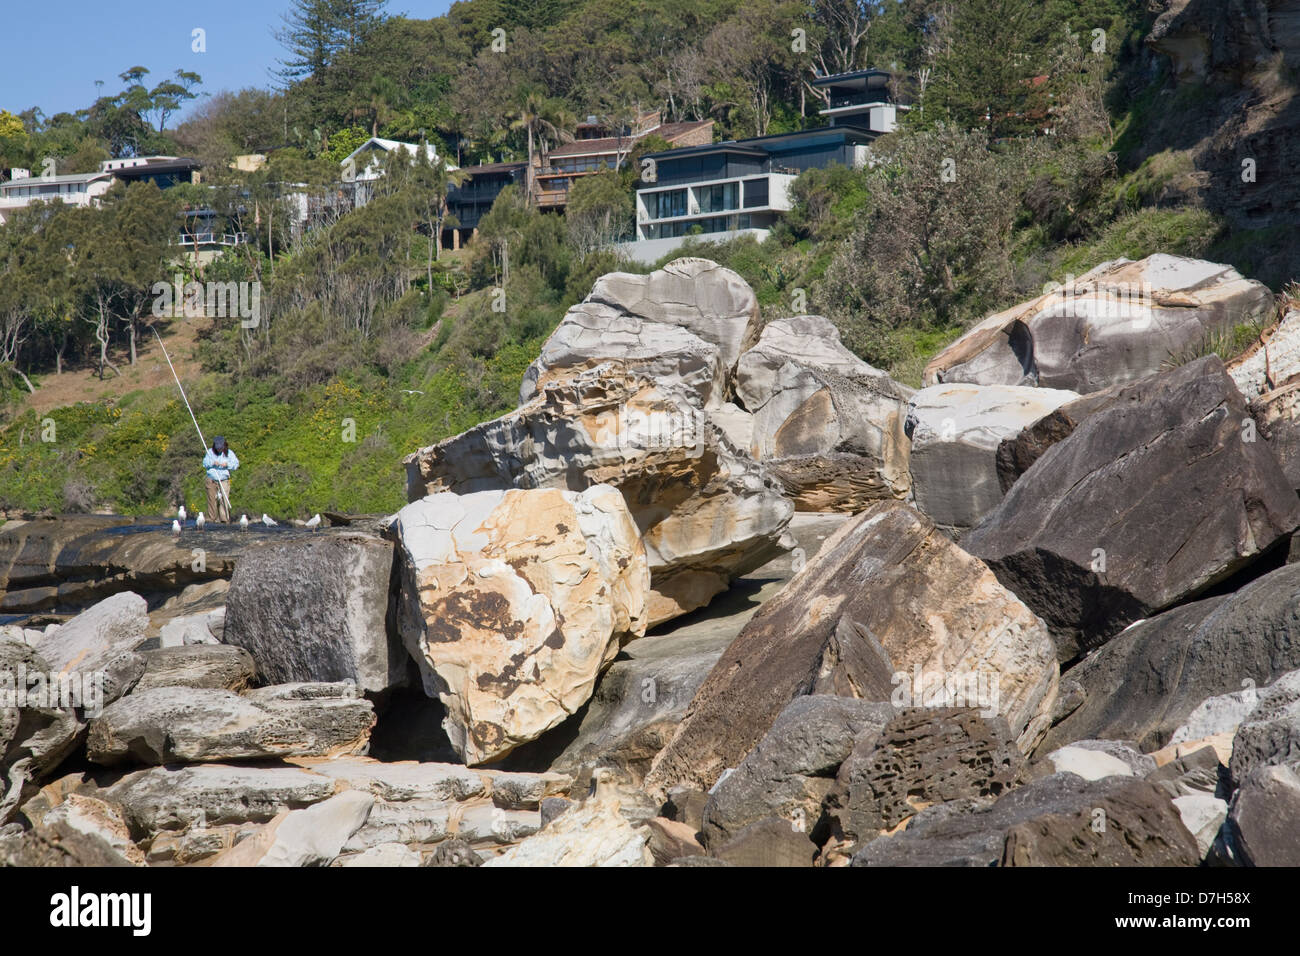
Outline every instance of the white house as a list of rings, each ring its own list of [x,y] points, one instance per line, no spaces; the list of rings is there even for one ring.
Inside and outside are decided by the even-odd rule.
[[[420,145],[376,137],[371,137],[340,162],[344,181],[373,181],[382,175],[382,158],[390,152],[401,150],[409,154],[413,159],[418,156]],[[432,144],[424,144],[425,154],[430,163],[437,163],[439,159],[436,147]],[[449,165],[449,169],[457,168]]]
[[[85,207],[95,202],[112,186],[115,176],[104,170],[93,173],[33,177],[27,169],[12,169],[12,180],[0,184],[0,225],[4,224],[14,211],[25,207],[33,202],[57,200],[68,204]]]

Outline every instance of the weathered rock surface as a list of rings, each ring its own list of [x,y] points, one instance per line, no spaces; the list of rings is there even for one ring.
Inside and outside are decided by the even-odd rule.
[[[798,832],[811,833],[820,816],[821,804],[835,782],[835,774],[863,733],[875,738],[895,714],[891,704],[824,695],[797,697],[778,716],[767,733],[734,771],[714,787],[703,813],[702,827],[707,847],[717,848],[752,824],[771,816],[782,817]]]
[[[888,701],[915,672],[941,672],[942,679],[984,675],[1023,750],[1029,749],[1042,734],[1054,706],[1059,675],[1050,637],[1039,619],[997,582],[988,568],[952,543],[933,523],[902,503],[881,502],[844,524],[777,596],[762,607],[722,656],[698,692],[670,745],[657,757],[645,785],[660,792],[683,782],[708,789],[727,766],[735,767],[764,734],[786,703],[803,694],[825,693]]]
[[[59,689],[49,682],[50,665],[21,638],[0,635],[0,827],[9,821],[43,778],[55,770],[59,764],[75,750],[85,727],[83,718],[101,704],[92,682],[90,697],[82,697],[83,684],[76,686],[77,698],[61,698]],[[79,710],[70,705],[79,703],[85,705]]]
[[[737,397],[754,416],[750,452],[776,475],[801,510],[858,512],[875,499],[904,497],[908,490],[908,442],[903,432],[906,401],[912,392],[845,349],[833,324],[818,315],[776,319],[765,326],[757,344],[741,356],[736,373]]]
[[[604,483],[621,491],[643,539],[652,575],[651,625],[705,605],[734,578],[761,566],[785,549],[782,536],[795,509],[773,477],[746,453],[732,446],[709,417],[679,390],[659,385],[606,364],[549,388],[522,408],[406,457],[408,500],[446,491],[465,494],[487,490],[556,488],[580,490]]]
[[[0,531],[0,613],[22,614],[39,611],[77,612],[113,595],[128,591],[149,596],[175,594],[194,584],[212,583],[230,577],[241,551],[267,536],[310,535],[283,528],[239,531],[232,526],[209,525],[204,531],[197,531],[189,521],[179,540],[170,533],[170,520],[86,515],[9,521]]]
[[[996,506],[1004,494],[997,470],[997,454],[1000,443],[1078,396],[1072,391],[1014,386],[984,386],[964,384],[944,384],[925,388],[913,395],[907,409],[906,431],[911,440],[910,468],[917,509],[945,528],[960,530],[971,528]]]
[[[290,867],[328,866],[340,853],[351,836],[365,824],[375,801],[374,796],[350,789],[306,808],[281,813],[257,833],[217,856],[210,865],[217,867],[248,866]]]
[[[809,867],[813,865],[817,848],[808,835],[783,817],[772,816],[747,826],[714,850],[716,858],[730,865],[746,867]]]
[[[1300,672],[1293,672],[1286,675],[1259,693],[1259,701],[1235,731],[1229,768],[1233,780],[1239,782],[1247,778],[1255,767],[1287,764],[1300,770]]]
[[[1015,482],[1050,447],[1070,435],[1082,420],[1097,409],[1105,406],[1123,386],[1112,387],[1084,395],[1067,402],[999,443],[995,458],[999,483],[1004,495]]]
[[[1284,765],[1259,765],[1244,779],[1234,797],[1216,849],[1224,861],[1246,866],[1300,866],[1300,843],[1295,824],[1300,815],[1300,776],[1293,767]]]
[[[53,672],[79,676],[84,680],[102,675],[104,703],[110,703],[129,691],[143,674],[144,661],[134,650],[144,639],[148,622],[146,601],[132,592],[124,592],[105,599],[44,636],[38,644],[41,656],[51,667]]]
[[[128,774],[102,791],[103,798],[122,807],[133,836],[138,839],[165,831],[180,831],[193,827],[268,822],[281,812],[311,805],[335,794],[335,780],[301,768],[282,766],[248,767],[213,764],[209,765],[155,767]]]
[[[894,828],[930,805],[965,799],[994,800],[1021,782],[1024,760],[1011,737],[1004,718],[983,716],[973,709],[942,708],[938,709],[910,708],[894,714],[879,732],[860,735],[839,771],[827,805],[837,839],[864,842]]]
[[[621,644],[645,633],[649,577],[644,548],[621,494],[610,486],[598,485],[581,492],[546,489],[435,494],[402,508],[394,521],[402,560],[404,598],[399,619],[405,644],[421,668],[426,693],[439,698],[448,710],[444,726],[456,750],[470,764],[504,756],[517,745],[537,737],[573,713],[591,697],[597,675],[615,658]]]
[[[905,832],[869,842],[853,859],[854,866],[984,866],[1067,865],[1100,866],[1194,866],[1200,861],[1199,849],[1168,796],[1148,782],[1125,777],[1110,777],[1090,783],[1073,774],[1055,774],[1008,792],[991,804],[960,800],[919,813]]]
[[[1072,390],[1083,394],[1157,373],[1168,359],[1196,347],[1215,332],[1229,332],[1237,325],[1260,321],[1271,312],[1272,295],[1262,283],[1246,279],[1229,266],[1157,253],[1136,263],[1122,258],[1101,264],[1066,286],[987,318],[942,351],[927,365],[923,379],[927,386],[949,381],[988,385],[1031,385]]]
[[[1101,751],[1085,749],[1077,746],[1068,746],[1057,749],[1045,757],[1055,773],[1072,773],[1089,781],[1099,780],[1109,776],[1134,776],[1133,770],[1128,764],[1116,757]]]
[[[145,855],[132,839],[120,809],[112,804],[91,796],[69,792],[55,805],[35,810],[33,800],[23,809],[31,827],[24,829],[16,825],[0,829],[0,866],[37,866],[124,867],[145,865]]]
[[[1200,855],[1203,860],[1209,853],[1227,816],[1228,810],[1227,801],[1206,793],[1181,795],[1172,799],[1184,825],[1195,838]]]
[[[402,868],[418,867],[422,865],[420,854],[399,843],[383,843],[362,852],[346,854],[337,858],[332,865],[339,867]]]
[[[259,700],[222,690],[185,687],[162,687],[135,693],[106,708],[103,715],[92,721],[87,741],[87,757],[102,766],[131,762],[154,764],[352,754],[364,752],[375,717],[371,703],[361,698],[320,698],[309,700]]]
[[[1275,325],[1271,327],[1247,350],[1227,363],[1228,374],[1248,401],[1253,402],[1263,395],[1280,387],[1290,378],[1300,372],[1300,310],[1291,310]]]
[[[538,832],[486,862],[483,866],[625,867],[652,866],[655,861],[647,845],[648,832],[634,828],[620,812],[620,802],[598,781],[595,793],[580,805],[567,811]]]
[[[158,648],[139,652],[145,663],[143,674],[133,689],[134,694],[161,687],[185,687],[215,689],[239,692],[249,687],[257,677],[256,666],[250,653],[241,647],[217,644]]]
[[[1300,489],[1300,380],[1293,380],[1275,389],[1266,392],[1251,401],[1249,409],[1257,424],[1259,433],[1281,465],[1288,480],[1294,488]]]
[[[1300,666],[1300,608],[1294,598],[1300,587],[1300,565],[1287,565],[1261,577],[1229,596],[1218,596],[1187,604],[1131,626],[1069,671],[1087,695],[1080,706],[1049,730],[1040,747],[1049,750],[1087,737],[1132,740],[1147,751],[1164,746],[1207,698],[1239,691],[1247,677],[1257,686],[1267,685]]]
[[[267,542],[247,550],[235,570],[228,595],[224,642],[248,649],[268,683],[354,681],[363,692],[379,692],[406,682],[407,654],[397,632],[392,594],[393,544],[374,535],[343,532],[311,538]]]
[[[1256,559],[1300,524],[1300,501],[1264,442],[1243,440],[1243,426],[1250,421],[1244,401],[1214,355],[1122,388],[1109,404],[1086,417],[1068,437],[1049,448],[1017,482],[983,522],[963,538],[963,546],[990,564],[1000,579],[1045,619],[1057,639],[1062,659],[1073,657],[1078,649],[1097,646],[1132,622],[1193,597]]]
[[[557,770],[587,775],[597,766],[618,768],[626,779],[637,782],[643,779],[655,755],[667,744],[698,689],[729,641],[669,636],[649,636],[631,644],[626,659],[618,659],[601,676],[581,722],[577,736],[550,765]]]
[[[544,344],[538,359],[528,368],[520,394],[521,404],[534,399],[539,390],[607,362],[681,391],[701,408],[719,409],[727,393],[728,369],[719,348],[685,328],[644,320],[602,303],[588,301],[574,305]]]
[[[680,381],[711,406],[724,400],[725,377],[734,367],[743,349],[757,335],[758,305],[752,290],[739,275],[706,259],[681,258],[648,275],[609,273],[597,280],[586,300],[573,307],[526,373],[520,394],[521,403],[529,402],[546,383],[609,360],[645,369],[656,381]],[[707,394],[695,383],[708,383]],[[700,341],[696,346],[687,336]]]

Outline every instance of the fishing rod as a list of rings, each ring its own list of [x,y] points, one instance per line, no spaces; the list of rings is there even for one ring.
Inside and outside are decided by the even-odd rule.
[[[200,439],[206,454],[208,445],[181,383],[160,336],[155,326],[150,325],[151,330],[153,331],[164,356],[171,370],[179,391],[190,415]],[[221,483],[217,481],[218,493],[225,501],[228,510],[233,518],[233,506]]]

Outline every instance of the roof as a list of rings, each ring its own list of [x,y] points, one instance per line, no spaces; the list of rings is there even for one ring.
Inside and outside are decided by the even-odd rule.
[[[727,152],[761,156],[777,151],[783,141],[840,137],[868,142],[876,138],[876,134],[858,127],[841,125],[820,127],[806,130],[775,134],[741,140],[667,150],[647,155],[657,159],[665,157],[675,159],[704,155],[715,152]]]
[[[419,148],[419,144],[408,143],[377,137],[370,137],[340,162],[342,166],[365,151],[375,149],[390,153],[400,148],[414,156]],[[436,162],[439,158],[436,147],[430,143],[426,143],[425,148],[428,159],[432,162]],[[452,165],[447,168],[456,168]]]
[[[889,71],[871,68],[845,73],[820,76],[811,81],[813,86],[857,86],[865,88],[881,88],[887,85],[892,75]]]
[[[485,175],[520,170],[526,167],[527,163],[523,160],[513,162],[503,162],[484,164],[468,167],[463,167],[461,171],[471,175]]]
[[[162,173],[175,172],[188,172],[200,169],[202,164],[197,160],[190,158],[180,157],[156,161],[150,161],[143,164],[110,169],[108,173],[118,178],[127,179],[148,177]]]
[[[100,180],[108,180],[113,178],[113,174],[100,171],[90,173],[58,175],[49,177],[37,176],[24,177],[10,180],[0,184],[0,189],[34,185],[53,185],[77,183],[88,183]]]
[[[671,142],[675,138],[712,125],[710,120],[661,124],[636,135],[627,135],[620,137],[606,137],[597,139],[579,140],[560,146],[547,152],[549,157],[581,156],[585,155],[626,152],[640,139],[646,136],[657,135]]]

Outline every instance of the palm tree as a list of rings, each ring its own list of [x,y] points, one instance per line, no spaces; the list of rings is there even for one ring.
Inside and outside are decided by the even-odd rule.
[[[572,128],[575,124],[573,117],[561,104],[549,99],[536,89],[525,92],[520,104],[512,115],[511,129],[521,129],[526,131],[528,152],[528,172],[527,193],[529,202],[535,201],[535,180],[534,176],[535,142],[540,139],[544,143],[548,136],[559,142],[568,142],[573,140]]]

